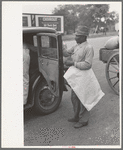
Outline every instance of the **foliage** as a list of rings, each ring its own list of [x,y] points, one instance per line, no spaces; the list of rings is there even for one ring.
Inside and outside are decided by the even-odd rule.
[[[64,16],[64,20],[65,24],[64,25],[65,31],[71,30],[75,31],[75,29],[79,21],[79,20],[77,12],[77,5],[58,5],[58,8],[55,8],[53,12],[54,15],[60,15]]]
[[[88,4],[84,5],[58,5],[58,7],[54,9],[53,14],[56,15],[60,15],[64,16],[65,28],[65,31],[73,30],[75,32],[77,25],[85,25],[89,27],[90,28],[102,27],[107,27],[109,25],[114,25],[116,21],[117,23],[119,20],[119,16],[114,11],[109,13],[109,5],[107,4]]]

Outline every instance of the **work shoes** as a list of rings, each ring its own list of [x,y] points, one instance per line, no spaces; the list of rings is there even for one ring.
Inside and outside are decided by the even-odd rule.
[[[74,125],[74,128],[80,128],[84,126],[87,126],[88,125],[88,121],[86,122],[79,123],[81,122],[79,122]]]
[[[77,118],[71,118],[67,120],[70,122],[78,122],[80,120]]]

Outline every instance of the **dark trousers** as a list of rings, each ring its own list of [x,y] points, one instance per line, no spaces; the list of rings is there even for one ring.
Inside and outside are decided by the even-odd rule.
[[[88,111],[87,110],[81,102],[73,90],[72,89],[71,95],[71,99],[73,107],[74,113],[74,118],[78,118],[79,120],[79,122],[87,122],[89,120],[90,112]]]

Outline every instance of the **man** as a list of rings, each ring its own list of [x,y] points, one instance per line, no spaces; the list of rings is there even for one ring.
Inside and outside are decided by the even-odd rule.
[[[63,53],[64,57],[68,57],[69,55],[69,59],[68,59],[64,62],[66,66],[71,67],[69,66],[74,66],[79,69],[82,70],[87,70],[91,68],[92,66],[92,61],[94,54],[93,48],[87,41],[87,37],[89,33],[89,31],[88,27],[84,26],[79,26],[75,34],[75,39],[77,43],[77,45],[76,45],[70,49],[69,50],[63,49]],[[89,111],[87,111],[87,110],[76,95],[74,91],[72,90],[71,96],[71,100],[73,105],[74,113],[74,117],[70,119],[67,120],[70,122],[77,122],[74,127],[77,128],[79,128],[88,125],[89,115]]]

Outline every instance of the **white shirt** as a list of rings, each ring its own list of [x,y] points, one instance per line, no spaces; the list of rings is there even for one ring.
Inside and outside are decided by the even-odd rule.
[[[94,51],[92,46],[86,41],[87,42],[84,42],[80,44],[75,45],[75,46],[68,50],[67,50],[70,55],[71,53],[71,57],[74,62],[74,66],[79,69],[82,70],[90,69],[92,65],[92,60],[94,55]]]

